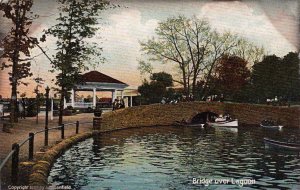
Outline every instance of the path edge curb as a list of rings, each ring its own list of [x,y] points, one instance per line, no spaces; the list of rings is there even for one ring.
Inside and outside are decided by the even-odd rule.
[[[72,146],[77,143],[85,140],[91,137],[100,133],[100,131],[94,131],[90,132],[87,132],[70,137],[53,146],[46,151],[42,157],[33,164],[32,170],[29,176],[28,185],[31,186],[47,186],[48,184],[48,177],[51,169],[54,163],[58,157],[66,151]]]

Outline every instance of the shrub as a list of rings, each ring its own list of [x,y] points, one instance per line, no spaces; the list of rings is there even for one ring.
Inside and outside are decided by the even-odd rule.
[[[26,110],[26,117],[33,117],[37,115],[37,109],[36,102],[34,100],[30,99],[29,98],[28,103]]]

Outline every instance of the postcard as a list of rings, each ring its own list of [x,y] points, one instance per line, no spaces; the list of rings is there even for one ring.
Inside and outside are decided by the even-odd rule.
[[[141,0],[58,0],[54,1],[38,0],[0,0],[0,183],[0,190],[73,189],[91,190],[108,189],[125,190],[152,189],[300,189],[300,101],[299,0],[228,1],[164,0],[159,1]]]

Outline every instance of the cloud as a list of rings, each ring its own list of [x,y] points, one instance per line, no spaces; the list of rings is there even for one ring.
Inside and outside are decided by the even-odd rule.
[[[261,14],[257,14],[257,9],[255,9],[242,2],[220,2],[218,3],[207,3],[202,7],[201,12],[198,16],[207,18],[213,27],[220,31],[230,30],[231,32],[236,33],[246,38],[255,43],[259,46],[263,45],[269,52],[274,53],[280,56],[284,55],[291,50],[295,50],[296,52],[296,47],[287,40],[274,26],[266,15],[263,10],[259,10]],[[295,31],[291,28],[291,33],[297,35]],[[276,41],[273,40],[276,39]]]
[[[104,70],[114,76],[119,76],[120,80],[137,85],[139,74],[137,70],[138,65],[138,61],[137,61],[140,57],[140,47],[139,40],[145,40],[149,36],[154,35],[154,30],[158,24],[158,20],[152,19],[142,22],[142,16],[140,11],[135,9],[128,9],[118,13],[113,14],[108,18],[109,22],[109,25],[98,32],[96,36],[101,36],[103,43],[100,45],[104,47],[103,54],[107,60],[107,64],[99,66]]]

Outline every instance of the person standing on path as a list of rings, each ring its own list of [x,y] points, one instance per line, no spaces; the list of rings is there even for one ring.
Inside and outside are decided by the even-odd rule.
[[[23,116],[24,108],[21,101],[18,101],[18,115],[22,120]]]
[[[21,102],[23,109],[22,113],[21,114],[21,118],[26,119],[26,103],[24,98],[22,98]]]

